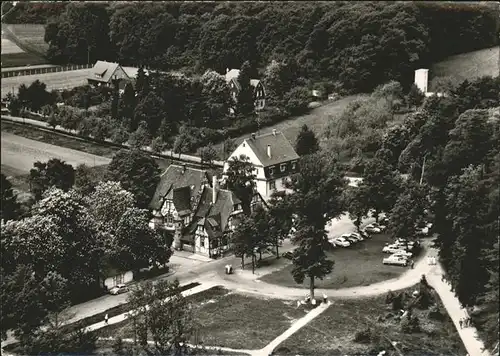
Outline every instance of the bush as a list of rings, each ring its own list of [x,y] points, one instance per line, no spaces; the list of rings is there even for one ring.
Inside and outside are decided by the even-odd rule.
[[[392,303],[395,297],[395,294],[391,291],[389,290],[386,296],[385,303],[388,304]]]
[[[431,306],[428,312],[428,318],[432,320],[443,321],[445,317],[445,314],[443,314],[440,308],[436,303],[435,305]]]
[[[400,325],[403,332],[408,334],[415,333],[421,331],[420,326],[420,322],[417,316],[413,315],[409,310],[407,314],[407,315],[401,319]]]
[[[284,95],[284,101],[286,109],[290,112],[291,115],[300,115],[308,111],[308,105],[311,101],[311,93],[307,88],[303,87],[295,87]]]
[[[394,296],[394,297],[392,301],[392,309],[396,311],[398,311],[404,309],[405,305],[404,303],[405,301],[405,296],[403,292],[401,292]]]
[[[369,344],[372,340],[372,332],[370,328],[369,327],[361,331],[359,331],[355,333],[354,342],[360,343],[363,344]]]

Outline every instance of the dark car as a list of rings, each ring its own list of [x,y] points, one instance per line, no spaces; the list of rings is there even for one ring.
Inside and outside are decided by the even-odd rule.
[[[283,253],[282,257],[290,260],[294,257],[293,256],[292,252],[288,251],[288,252]]]

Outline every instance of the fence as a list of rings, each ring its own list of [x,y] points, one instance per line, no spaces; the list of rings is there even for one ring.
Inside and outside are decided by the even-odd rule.
[[[85,64],[81,65],[77,65],[57,66],[50,66],[28,67],[20,69],[17,68],[12,70],[2,70],[2,78],[6,78],[19,76],[36,75],[41,74],[61,72],[78,70],[92,68],[94,64]]]

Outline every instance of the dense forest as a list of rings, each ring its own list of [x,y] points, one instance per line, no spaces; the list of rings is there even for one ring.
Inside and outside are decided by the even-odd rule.
[[[340,2],[242,2],[202,2],[124,3],[49,4],[21,3],[17,9],[9,14],[8,22],[34,22],[47,24],[45,39],[50,45],[48,56],[54,62],[86,63],[88,51],[92,61],[103,59],[119,62],[123,65],[139,66],[143,65],[162,70],[177,68],[193,68],[201,73],[209,68],[222,73],[227,68],[239,68],[247,59],[256,72],[262,69],[273,59],[296,63],[303,77],[336,80],[348,91],[369,91],[379,84],[392,80],[400,81],[406,89],[411,83],[413,70],[452,55],[492,46],[498,43],[500,17],[497,9],[489,6],[454,3],[418,2]]]

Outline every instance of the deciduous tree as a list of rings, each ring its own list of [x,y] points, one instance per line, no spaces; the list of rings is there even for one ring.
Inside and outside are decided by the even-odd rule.
[[[390,213],[390,228],[395,238],[415,238],[415,227],[423,221],[425,214],[425,210],[429,207],[427,199],[427,187],[418,184],[411,180],[409,180],[403,183],[403,191],[398,197],[396,202]]]
[[[133,194],[139,208],[146,208],[149,204],[156,189],[159,178],[160,170],[155,160],[148,155],[138,150],[121,150],[116,153],[111,162],[108,166],[107,175],[108,180],[120,182],[123,188]]]
[[[207,164],[212,165],[213,161],[217,158],[217,152],[211,143],[208,146],[204,147],[200,150],[200,154],[202,162],[209,163]]]
[[[130,135],[129,140],[130,146],[135,149],[140,149],[150,144],[151,142],[151,137],[147,127],[147,123],[145,121],[141,121],[137,130]]]
[[[240,157],[233,157],[228,162],[228,167],[226,172],[227,178],[226,184],[228,189],[234,192],[242,202],[243,208],[248,214],[250,211],[250,205],[255,189],[255,168],[246,155],[240,155]]]
[[[46,162],[42,162],[38,161],[34,163],[34,168],[31,169],[29,179],[31,190],[36,199],[40,199],[43,192],[47,190],[50,187],[54,186],[65,191],[69,190],[73,186],[75,179],[75,172],[72,166],[56,158],[53,158]]]
[[[3,173],[0,174],[1,184],[1,195],[0,212],[1,218],[4,222],[15,219],[19,216],[20,211],[20,207],[17,201],[17,194],[14,194],[13,188],[11,183]]]

